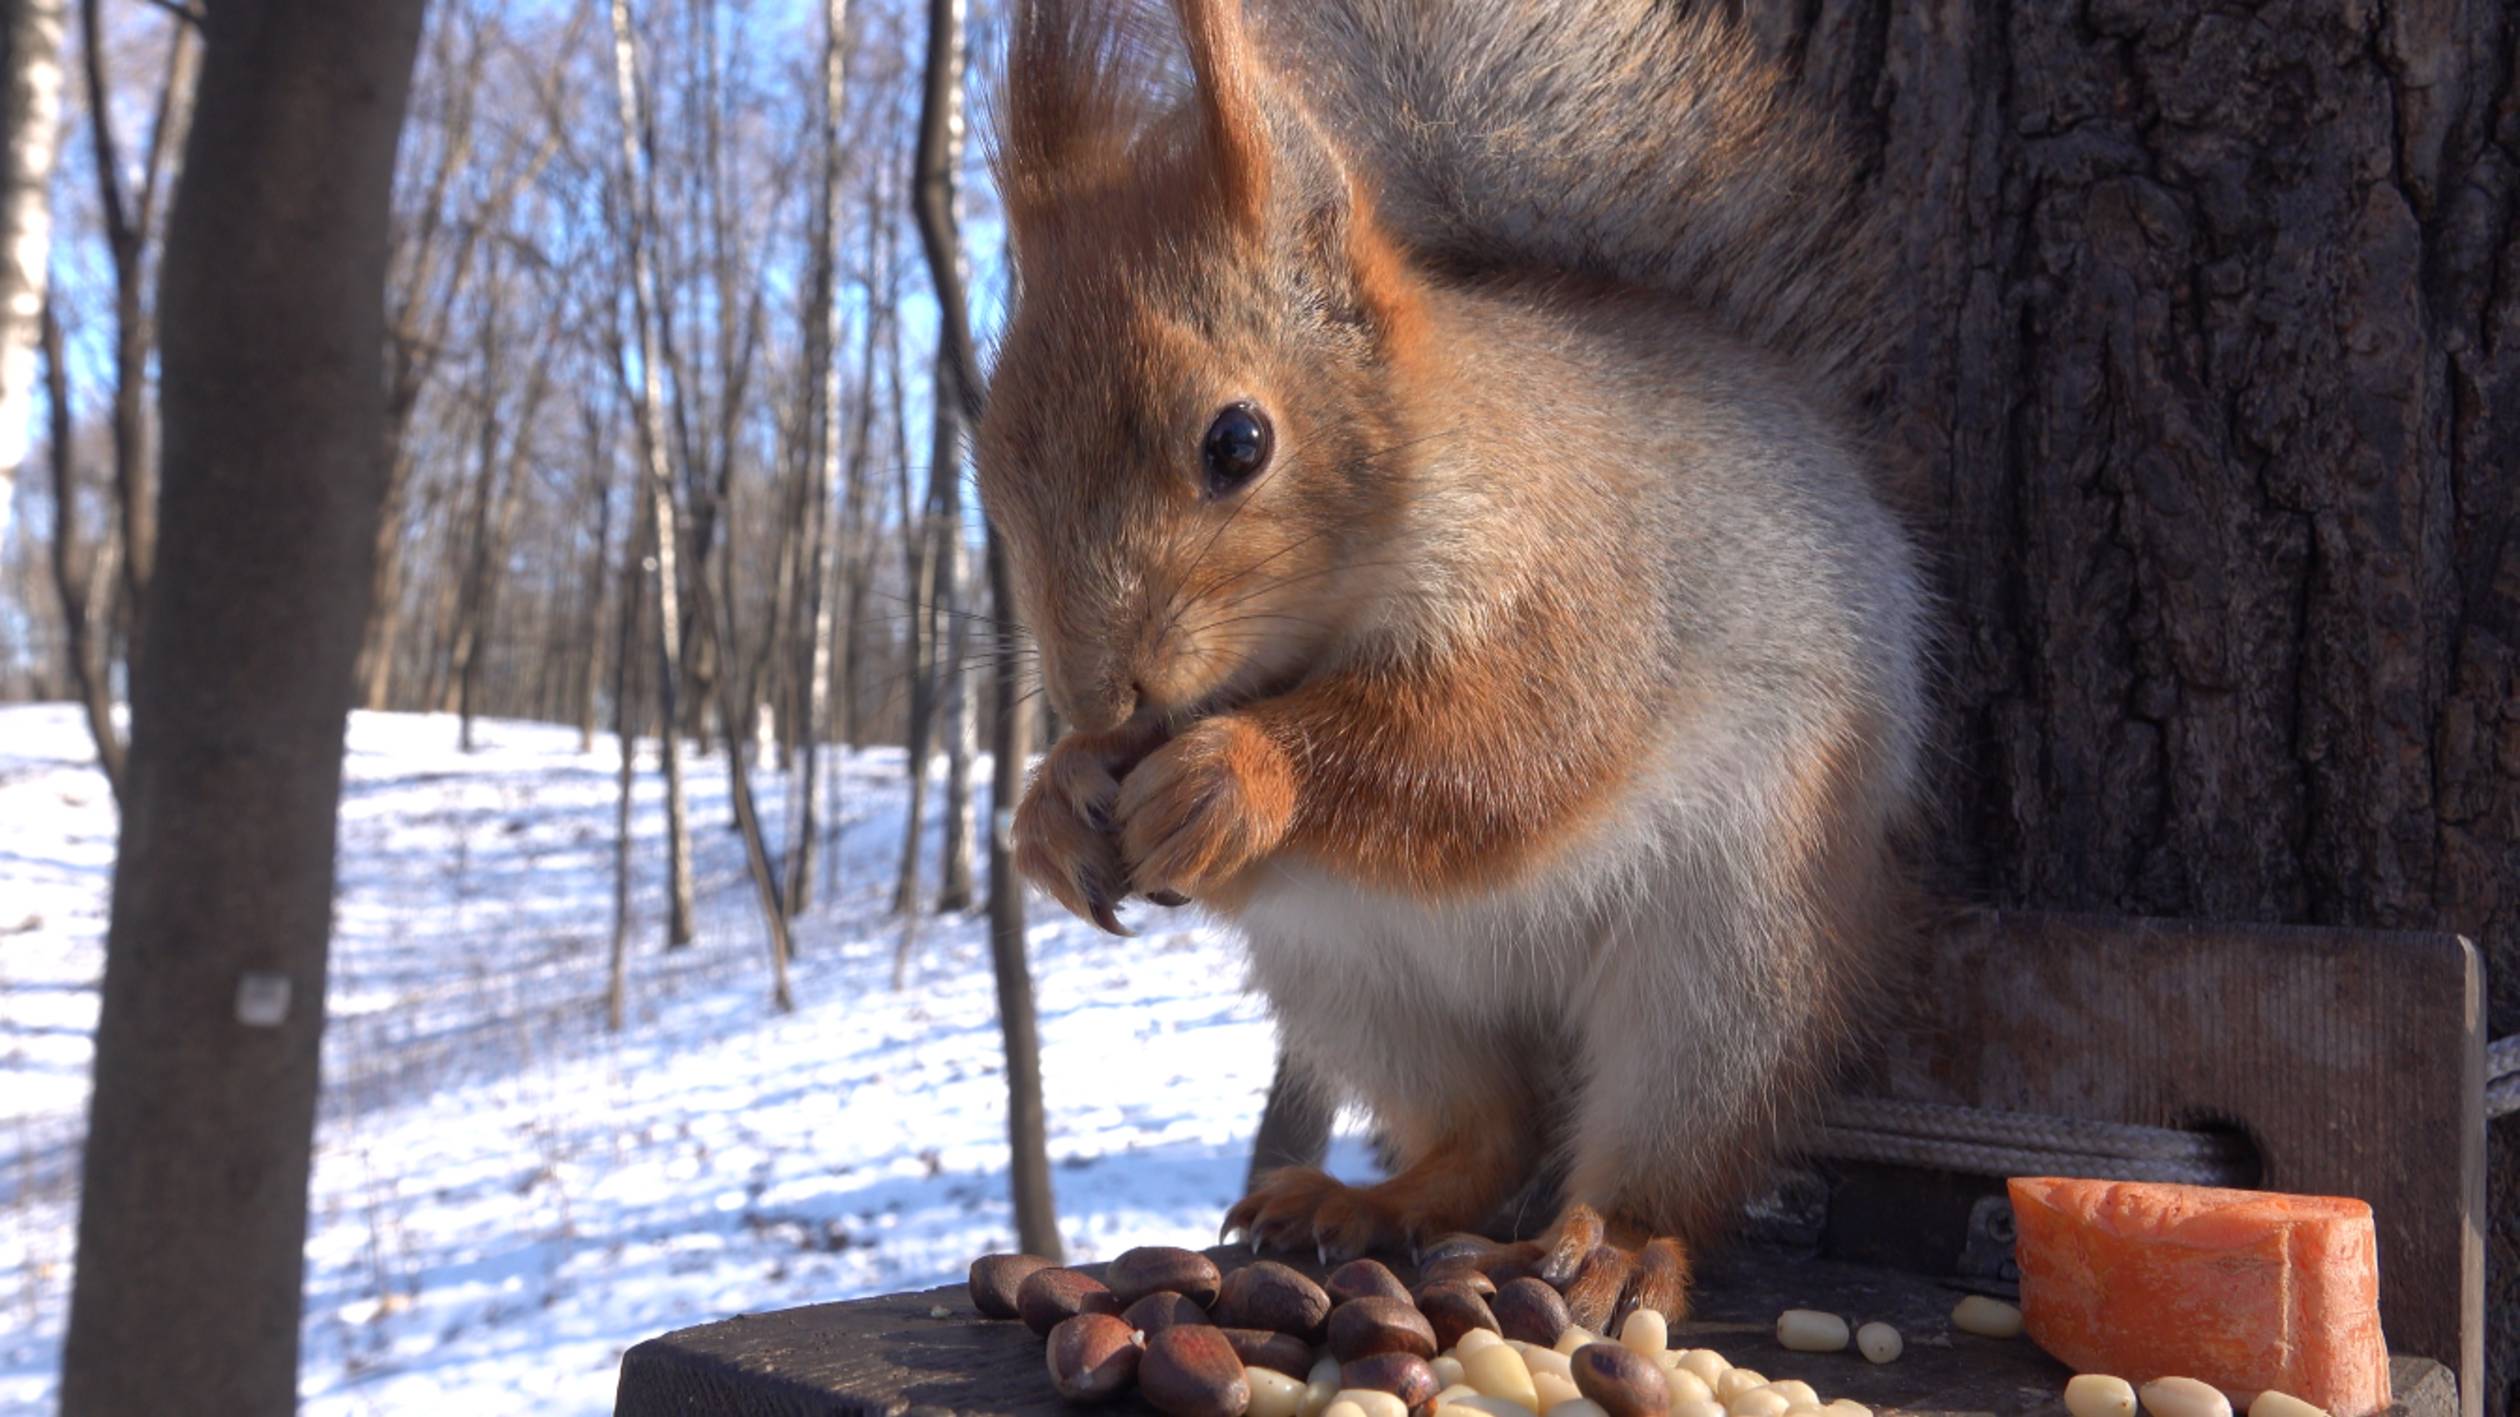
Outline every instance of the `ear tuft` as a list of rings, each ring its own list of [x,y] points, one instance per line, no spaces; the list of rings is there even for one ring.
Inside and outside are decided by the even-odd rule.
[[[1016,0],[1009,21],[1006,76],[992,124],[993,162],[1005,198],[1019,211],[1043,209],[1063,192],[1093,187],[1121,169],[1129,146],[1155,116],[1177,99],[1177,83],[1168,81],[1167,70],[1178,64],[1161,10],[1131,3],[1079,3],[1075,0]]]
[[[1218,195],[1226,211],[1247,228],[1256,229],[1266,222],[1270,192],[1271,162],[1270,132],[1261,96],[1259,72],[1239,0],[1173,0],[1195,76],[1198,107]]]

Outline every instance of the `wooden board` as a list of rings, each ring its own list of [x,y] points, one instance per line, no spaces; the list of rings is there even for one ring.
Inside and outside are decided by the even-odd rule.
[[[680,1331],[637,1345],[624,1358],[615,1417],[818,1414],[1019,1414],[1065,1412],[1048,1387],[1040,1341],[1016,1322],[979,1320],[960,1286],[746,1317]],[[1958,1417],[1962,1414],[2055,1414],[2069,1372],[2024,1340],[1992,1341],[1952,1331],[1947,1317],[1960,1292],[1919,1276],[1819,1260],[1799,1261],[1743,1250],[1709,1268],[1698,1289],[1697,1314],[1673,1342],[1711,1347],[1774,1378],[1800,1377],[1829,1398],[1854,1397],[1885,1417]],[[1895,1324],[1907,1342],[1899,1362],[1876,1367],[1853,1354],[1791,1354],[1774,1343],[1774,1318],[1786,1307],[1813,1307]],[[2425,1358],[2402,1358],[2393,1363],[2394,1417],[2452,1417],[2457,1405],[2447,1370]],[[1239,1249],[1210,1251],[1228,1270],[1249,1260]],[[1152,1411],[1133,1399],[1104,1410],[1121,1413]]]
[[[1980,911],[1964,917],[1925,954],[1914,995],[1865,1090],[1885,1096],[2166,1126],[2238,1128],[2257,1146],[2265,1189],[2361,1197],[2374,1206],[2379,1235],[2383,1318],[2392,1351],[2436,1358],[2457,1373],[2467,1414],[2482,1411],[2483,1025],[2480,959],[2468,942],[2450,935],[2179,923]]]

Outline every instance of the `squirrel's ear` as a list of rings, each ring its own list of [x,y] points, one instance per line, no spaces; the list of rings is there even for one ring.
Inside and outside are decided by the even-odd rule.
[[[1270,133],[1259,90],[1261,82],[1239,0],[1173,0],[1193,67],[1204,139],[1221,203],[1231,216],[1248,227],[1259,227],[1267,218],[1271,170]]]
[[[1008,20],[1008,66],[991,127],[994,163],[1002,190],[1015,208],[1037,210],[1053,203],[1064,191],[1086,190],[1125,162],[1124,153],[1160,96],[1161,34],[1153,33],[1144,13],[1132,6],[1075,3],[1071,0],[1016,0]]]

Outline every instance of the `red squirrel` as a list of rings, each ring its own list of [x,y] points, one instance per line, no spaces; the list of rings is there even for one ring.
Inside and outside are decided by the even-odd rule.
[[[1879,343],[1881,251],[1841,153],[1729,22],[1645,0],[1015,0],[994,146],[1017,278],[977,444],[981,483],[1067,732],[1039,766],[1012,823],[1020,869],[1068,908],[1118,933],[1123,900],[1191,901],[1237,928],[1287,1054],[1305,1076],[1369,1111],[1395,1161],[1388,1180],[1354,1187],[1301,1167],[1267,1176],[1226,1218],[1255,1242],[1343,1256],[1474,1228],[1540,1174],[1557,1176],[1555,1217],[1525,1254],[1594,1325],[1637,1305],[1683,1315],[1690,1264],[1821,1087],[1892,937],[1901,832],[1920,793],[1929,615],[1917,555],[1856,435],[1851,393]]]

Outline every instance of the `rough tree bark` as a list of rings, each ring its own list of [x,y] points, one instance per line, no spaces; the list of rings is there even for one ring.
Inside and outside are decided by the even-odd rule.
[[[207,0],[199,101],[168,234],[162,285],[162,535],[132,681],[133,736],[111,911],[61,1402],[66,1413],[289,1412],[295,1401],[308,1172],[319,1070],[343,742],[382,485],[383,307],[390,183],[422,13],[420,0]]]
[[[1746,0],[1751,23],[1855,137],[1898,234],[1904,345],[1879,391],[1888,445],[1921,479],[1919,512],[1946,594],[1943,878],[1956,892],[2001,903],[2197,917],[2456,929],[2489,952],[2490,1032],[2520,1032],[2520,476],[2520,19],[2507,4],[2341,0],[2046,6],[1994,0]],[[2520,1125],[2503,1122],[2490,1141],[2489,1410],[2511,1411],[2520,1346]]]
[[[63,85],[65,0],[0,0],[0,508],[14,505],[15,479],[29,452],[39,336],[47,293],[51,227],[50,179],[59,150]]]

